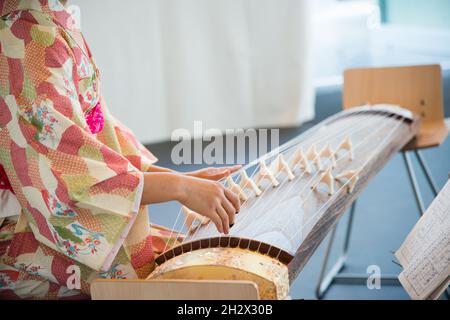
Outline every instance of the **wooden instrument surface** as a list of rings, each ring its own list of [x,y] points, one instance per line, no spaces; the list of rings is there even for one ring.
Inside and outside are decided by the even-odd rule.
[[[300,146],[306,151],[313,146],[319,151],[329,148],[336,151],[346,138],[352,143],[352,150],[339,150],[334,157],[335,164],[331,158],[317,157],[309,162],[312,169],[310,173],[296,165],[290,166],[294,177],[291,181],[287,173],[279,171],[275,177],[279,184],[275,188],[268,178],[260,183],[262,194],[257,197],[246,190],[249,197],[244,203],[228,236],[219,234],[212,223],[200,225],[185,238],[182,245],[168,250],[157,258],[157,263],[161,264],[180,254],[202,248],[215,247],[237,247],[244,248],[271,256],[286,264],[289,270],[289,277],[291,281],[297,276],[318,246],[345,210],[352,203],[372,177],[379,171],[394,154],[402,148],[416,135],[419,119],[403,109],[390,106],[367,106],[342,112],[330,118],[258,160],[247,165],[244,169],[251,178],[260,168],[258,161],[263,160],[270,166],[280,153],[289,164]],[[240,182],[239,173],[232,176],[236,183]],[[320,169],[313,164],[317,158],[321,161]],[[333,179],[325,180],[327,174]],[[339,175],[348,177],[338,179]]]

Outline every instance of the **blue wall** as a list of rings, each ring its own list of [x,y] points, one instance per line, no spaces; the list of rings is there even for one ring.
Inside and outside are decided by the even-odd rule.
[[[380,4],[382,13],[383,21],[390,24],[404,25],[422,27],[441,28],[450,29],[450,0],[380,0]]]

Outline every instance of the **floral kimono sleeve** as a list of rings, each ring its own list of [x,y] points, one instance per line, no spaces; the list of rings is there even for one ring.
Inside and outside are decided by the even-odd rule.
[[[157,159],[146,147],[141,144],[132,131],[113,116],[107,108],[106,103],[102,100],[102,109],[105,120],[105,125],[102,131],[97,136],[98,139],[108,145],[112,146],[119,152],[137,168],[141,171],[144,172],[148,171],[151,165],[155,163]]]
[[[6,30],[9,36],[3,38],[0,48],[9,48],[0,52],[0,163],[4,168],[22,208],[22,212],[38,241],[95,270],[107,270],[131,226],[139,209],[143,183],[142,173],[125,157],[96,138],[89,130],[84,117],[84,110],[79,97],[79,74],[73,51],[55,27],[49,26],[21,24],[20,30]],[[11,38],[12,43],[5,43]]]

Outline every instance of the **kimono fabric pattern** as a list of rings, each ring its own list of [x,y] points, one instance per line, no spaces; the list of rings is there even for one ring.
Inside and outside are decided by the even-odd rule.
[[[111,115],[100,90],[100,74],[87,45],[72,16],[58,0],[0,0],[0,188],[10,190],[20,205],[20,215],[0,219],[0,299],[74,299],[89,298],[89,283],[96,278],[144,278],[153,270],[155,255],[159,254],[166,244],[176,242],[165,228],[149,224],[147,206],[140,206],[144,174],[157,159],[136,139],[132,132]],[[80,287],[69,286],[71,270],[78,270]]]

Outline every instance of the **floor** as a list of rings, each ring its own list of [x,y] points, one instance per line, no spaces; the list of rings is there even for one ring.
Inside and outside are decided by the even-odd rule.
[[[402,156],[397,155],[388,164],[373,180],[359,198],[353,225],[348,261],[344,271],[348,273],[366,273],[367,266],[374,265],[379,266],[383,274],[397,274],[402,270],[394,261],[393,253],[401,244],[417,220],[419,215],[403,162]],[[408,295],[401,286],[392,286],[382,285],[380,289],[369,290],[365,285],[350,285],[336,284],[328,292],[324,299],[409,299]],[[340,110],[341,100],[341,88],[337,86],[317,90],[316,107],[316,119],[297,128],[284,129],[280,131],[280,143],[297,135],[332,114]],[[292,286],[290,294],[293,299],[314,299],[316,285],[327,239],[325,239]],[[433,176],[439,188],[443,186],[447,180],[450,172],[450,137],[438,148],[424,150],[423,154],[427,161]],[[178,212],[178,206],[175,202],[152,206],[150,215],[152,221],[171,227]],[[159,165],[175,168],[181,171],[187,171],[197,168],[197,166],[175,166],[170,162],[171,142],[154,144],[148,146],[160,160]],[[444,71],[445,116],[450,118],[450,71]],[[343,226],[348,217],[347,213],[342,219],[335,242],[336,246],[332,252],[333,257],[337,257],[343,238]],[[427,207],[432,199],[431,191],[427,188],[425,179],[422,175],[418,174],[419,185],[421,186]],[[419,168],[415,158],[413,157],[415,168]]]

